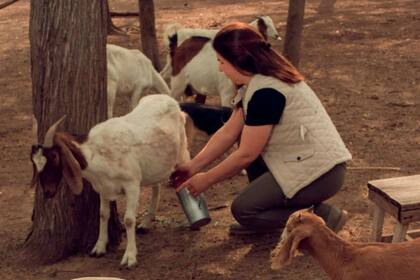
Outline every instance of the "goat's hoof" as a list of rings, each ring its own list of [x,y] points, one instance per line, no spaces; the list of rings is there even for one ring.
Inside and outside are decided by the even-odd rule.
[[[120,269],[131,269],[137,266],[138,263],[137,262],[136,256],[128,253],[125,253],[120,264]]]
[[[146,234],[148,233],[150,229],[140,226],[136,228],[136,234],[137,234],[141,235]]]
[[[97,244],[91,251],[90,254],[91,257],[101,257],[105,255],[106,251],[106,246],[102,246]]]

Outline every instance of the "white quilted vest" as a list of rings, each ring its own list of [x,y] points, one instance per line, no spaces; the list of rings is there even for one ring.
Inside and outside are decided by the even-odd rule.
[[[236,104],[242,100],[244,115],[246,116],[248,103],[255,91],[262,88],[273,88],[282,93],[286,98],[286,105],[279,124],[274,126],[271,137],[262,154],[264,161],[287,197],[291,198],[300,190],[324,174],[336,165],[351,159],[351,155],[343,142],[332,121],[317,96],[304,81],[294,84],[287,84],[275,78],[261,75],[255,75],[246,89],[241,88],[232,103]]]

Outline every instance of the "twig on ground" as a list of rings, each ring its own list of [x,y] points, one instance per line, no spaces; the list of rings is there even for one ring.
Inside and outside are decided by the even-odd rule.
[[[0,9],[2,9],[18,1],[19,0],[11,0],[4,3],[0,3]]]
[[[211,207],[210,206],[208,210],[211,211],[215,211],[229,207],[228,206],[228,204],[222,204],[224,205],[219,205]]]
[[[376,166],[378,167],[372,166],[351,166],[346,168],[353,170],[386,170],[401,171],[401,168],[399,167],[386,167]]]
[[[120,28],[114,25],[109,28],[108,35],[114,35],[127,36],[128,34]]]
[[[139,16],[139,13],[137,12],[110,12],[110,16],[113,17],[132,17]]]
[[[118,27],[126,33],[126,35],[140,34],[140,27],[135,25],[125,25]]]

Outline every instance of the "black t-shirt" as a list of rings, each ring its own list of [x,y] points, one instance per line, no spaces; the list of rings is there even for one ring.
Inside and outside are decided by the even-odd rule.
[[[248,103],[247,116],[246,114],[245,124],[251,126],[267,125],[272,124],[278,124],[285,108],[286,100],[285,96],[280,92],[272,88],[263,88],[256,91],[253,95],[251,99]]]

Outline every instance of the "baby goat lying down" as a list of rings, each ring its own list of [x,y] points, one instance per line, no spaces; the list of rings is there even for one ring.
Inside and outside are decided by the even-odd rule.
[[[420,279],[420,239],[399,243],[371,243],[349,242],[342,239],[327,227],[322,219],[306,210],[300,210],[291,215],[282,234],[280,242],[272,253],[272,269],[278,269],[291,263],[293,257],[297,255],[299,250],[305,250],[317,260],[330,278],[336,280],[366,280],[370,279],[393,280],[399,279],[410,280]]]
[[[135,236],[135,224],[139,201],[140,186],[154,184],[167,180],[177,164],[189,161],[189,155],[185,130],[185,114],[181,111],[177,102],[172,98],[164,94],[148,95],[141,99],[138,105],[133,111],[122,117],[110,119],[95,126],[90,130],[86,141],[82,143],[78,142],[66,133],[56,133],[57,127],[63,118],[53,125],[46,133],[44,145],[34,147],[31,158],[36,168],[44,191],[52,187],[47,186],[56,172],[62,172],[64,178],[71,189],[76,194],[81,194],[83,185],[82,177],[90,182],[95,190],[100,196],[100,223],[99,236],[95,246],[92,250],[92,254],[101,255],[105,253],[108,237],[109,202],[124,194],[126,200],[126,211],[124,217],[124,222],[127,233],[127,245],[121,264],[131,267],[137,263],[137,252]],[[159,186],[154,188],[152,202],[148,215],[143,223],[144,227],[149,227],[155,214],[159,196]],[[54,157],[48,156],[55,153]]]

